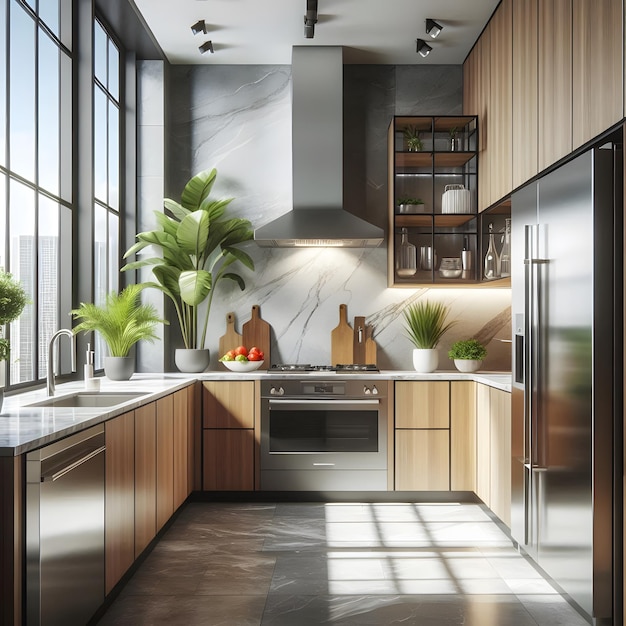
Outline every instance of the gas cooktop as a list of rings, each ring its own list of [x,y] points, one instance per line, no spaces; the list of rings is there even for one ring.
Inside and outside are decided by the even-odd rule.
[[[337,372],[346,373],[353,372],[357,373],[366,372],[378,372],[379,370],[375,364],[350,364],[324,365],[298,364],[272,364],[267,373],[280,373],[278,374],[289,373],[316,372]]]

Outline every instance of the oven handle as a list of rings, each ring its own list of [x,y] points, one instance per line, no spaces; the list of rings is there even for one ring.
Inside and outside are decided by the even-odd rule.
[[[291,406],[295,407],[300,406],[312,407],[317,406],[324,407],[342,405],[356,405],[360,406],[365,405],[379,405],[379,399],[364,399],[342,400],[310,400],[304,399],[300,400],[280,399],[272,399],[269,399],[269,406],[283,406],[281,407]]]

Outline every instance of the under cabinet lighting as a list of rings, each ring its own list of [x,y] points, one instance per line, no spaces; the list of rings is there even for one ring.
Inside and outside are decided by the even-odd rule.
[[[441,32],[444,27],[432,19],[428,18],[425,20],[426,30],[426,34],[432,38],[436,38]]]
[[[421,39],[417,39],[417,43],[416,50],[422,57],[427,57],[430,52],[432,51],[432,47],[423,40]]]

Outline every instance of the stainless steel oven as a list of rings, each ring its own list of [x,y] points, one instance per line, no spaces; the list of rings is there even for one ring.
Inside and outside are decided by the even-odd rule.
[[[351,375],[306,373],[285,376],[261,382],[261,445],[260,462],[262,490],[314,491],[387,490],[387,381],[370,379],[350,379]]]

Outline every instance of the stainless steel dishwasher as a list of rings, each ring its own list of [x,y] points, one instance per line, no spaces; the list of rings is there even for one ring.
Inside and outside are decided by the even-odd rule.
[[[27,586],[26,613],[28,625],[62,626],[85,624],[104,600],[104,461],[105,442],[104,426],[99,425],[27,454],[26,519],[26,582]]]

